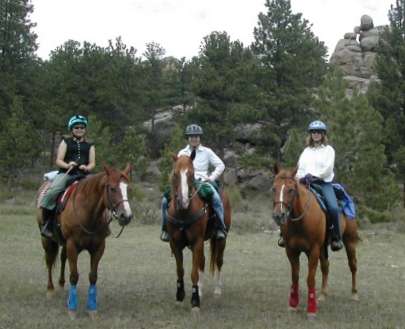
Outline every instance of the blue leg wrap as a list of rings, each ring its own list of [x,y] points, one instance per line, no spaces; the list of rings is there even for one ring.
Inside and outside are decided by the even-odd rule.
[[[71,285],[69,291],[68,295],[67,306],[69,311],[76,311],[77,309],[78,304],[77,297],[77,290],[76,286]]]
[[[94,285],[90,285],[88,291],[87,308],[89,311],[93,311],[97,310],[97,289],[95,283]]]

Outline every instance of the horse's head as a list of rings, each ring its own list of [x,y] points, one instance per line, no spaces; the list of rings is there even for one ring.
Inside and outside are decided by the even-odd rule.
[[[293,207],[293,202],[298,194],[298,186],[295,177],[298,168],[290,169],[283,169],[276,163],[274,167],[274,172],[275,176],[272,189],[273,191],[273,218],[278,225],[281,225],[285,223],[291,214]]]
[[[104,169],[106,173],[107,180],[106,181],[106,196],[105,194],[107,208],[113,212],[113,216],[117,218],[120,225],[123,226],[128,224],[131,220],[133,216],[128,199],[128,193],[129,175],[131,168],[129,163],[126,168],[122,171],[117,170],[111,167],[104,166]]]
[[[173,158],[174,162],[174,166],[171,179],[172,181],[172,186],[173,200],[175,200],[175,207],[179,210],[184,210],[189,208],[191,195],[194,178],[193,160],[195,156],[195,152],[193,152],[190,157],[184,155],[177,157]]]

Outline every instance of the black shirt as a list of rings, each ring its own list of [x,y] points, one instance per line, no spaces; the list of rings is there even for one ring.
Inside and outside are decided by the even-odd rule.
[[[90,156],[90,149],[93,144],[86,141],[80,141],[72,136],[68,138],[64,138],[65,143],[67,144],[67,148],[65,156],[63,160],[64,162],[68,163],[72,161],[77,162],[78,166],[83,165],[88,165]],[[85,174],[87,173],[81,170],[77,167],[72,169],[69,173],[69,175],[76,175]],[[62,173],[66,172],[68,169],[61,168],[58,172]]]

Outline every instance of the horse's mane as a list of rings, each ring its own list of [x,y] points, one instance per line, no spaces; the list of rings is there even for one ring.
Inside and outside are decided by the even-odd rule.
[[[96,174],[87,176],[87,177],[79,182],[78,188],[81,192],[86,193],[94,192],[97,188],[98,184],[106,177],[106,173],[104,171]]]

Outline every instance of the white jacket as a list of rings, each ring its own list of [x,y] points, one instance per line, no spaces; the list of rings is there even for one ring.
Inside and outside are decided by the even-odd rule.
[[[306,147],[303,152],[302,152],[298,161],[298,170],[296,176],[299,179],[309,174],[310,174],[319,178],[326,182],[331,182],[334,177],[334,170],[335,152],[332,146],[328,145],[323,145],[315,147]]]
[[[209,148],[201,145],[199,145],[196,150],[196,154],[195,158],[193,162],[194,170],[194,175],[196,179],[208,180],[213,181],[219,178],[223,172],[225,168],[223,161]],[[179,151],[178,156],[183,155],[191,156],[192,149],[189,145],[183,149]],[[209,174],[208,171],[210,165],[214,167],[214,171]]]

